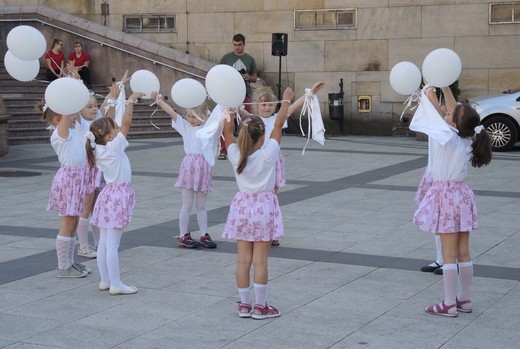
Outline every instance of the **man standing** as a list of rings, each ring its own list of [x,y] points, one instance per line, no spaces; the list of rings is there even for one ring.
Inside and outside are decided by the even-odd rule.
[[[233,67],[240,72],[244,80],[246,87],[246,95],[243,103],[249,103],[252,99],[252,89],[249,83],[255,83],[257,80],[257,76],[256,63],[254,58],[245,52],[245,37],[241,34],[235,34],[232,39],[233,43],[233,51],[226,54],[220,59],[220,64],[225,64]],[[225,144],[222,137],[220,141],[221,149],[218,159],[225,160],[227,157],[227,149],[225,148]],[[252,112],[249,104],[244,107],[248,112]]]

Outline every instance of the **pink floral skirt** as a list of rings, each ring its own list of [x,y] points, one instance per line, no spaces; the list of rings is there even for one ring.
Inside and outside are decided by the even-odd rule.
[[[131,183],[110,183],[103,188],[98,196],[92,213],[91,224],[100,228],[124,228],[130,223],[135,203],[135,193],[132,187]]]
[[[56,174],[52,182],[47,208],[48,211],[56,212],[61,216],[78,216],[84,211],[84,197],[88,188],[88,171],[87,166],[74,167],[66,165],[62,165]]]
[[[422,200],[431,186],[433,181],[431,170],[427,168],[422,177],[419,184],[416,194],[414,198],[414,204],[419,205]]]
[[[101,169],[96,166],[92,167],[88,167],[88,185],[87,194],[89,194],[95,191],[100,191],[106,184],[103,174],[101,170]]]
[[[275,169],[275,186],[279,188],[284,187],[286,184],[285,169],[285,164],[283,156],[280,152],[278,157]]]
[[[186,154],[182,161],[179,172],[179,176],[174,186],[178,188],[183,188],[192,190],[198,192],[208,193],[211,189],[212,169],[208,162],[204,158],[202,154]]]
[[[474,230],[478,228],[477,210],[474,193],[466,183],[454,181],[433,181],[430,189],[428,190],[416,211],[413,218],[413,222],[423,231],[434,233],[444,233],[467,232]]]
[[[277,195],[272,191],[263,191],[265,192],[253,193],[238,192],[232,201],[223,234],[222,238],[233,240],[258,241],[264,241],[277,240],[283,236],[283,227],[282,218]]]

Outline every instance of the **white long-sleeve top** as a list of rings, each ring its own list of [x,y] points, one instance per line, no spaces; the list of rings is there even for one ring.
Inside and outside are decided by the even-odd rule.
[[[428,135],[431,149],[430,155],[432,176],[433,180],[442,180],[463,181],[467,174],[467,165],[471,155],[471,146],[472,142],[471,138],[461,138],[458,134],[458,130],[448,125],[434,107],[425,93],[422,93],[421,100],[419,105],[410,124],[410,129],[414,131],[422,132]]]

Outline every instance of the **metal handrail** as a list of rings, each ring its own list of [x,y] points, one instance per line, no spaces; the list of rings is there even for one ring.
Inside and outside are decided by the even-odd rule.
[[[205,77],[196,74],[162,62],[146,57],[124,49],[118,47],[113,45],[109,44],[103,42],[75,32],[58,26],[40,19],[34,19],[26,18],[22,19],[20,18],[16,19],[0,19],[0,22],[39,22],[44,25],[47,25],[54,28],[58,29],[99,44],[102,46],[110,47],[111,48],[146,60],[151,62],[154,64],[158,64],[195,77],[205,80]]]

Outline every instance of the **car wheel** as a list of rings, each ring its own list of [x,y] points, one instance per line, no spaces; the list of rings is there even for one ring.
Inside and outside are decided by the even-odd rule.
[[[486,120],[483,124],[491,139],[492,145],[494,151],[505,151],[511,149],[517,141],[518,132],[513,122],[507,118],[502,116],[495,116],[497,117],[492,117]]]

